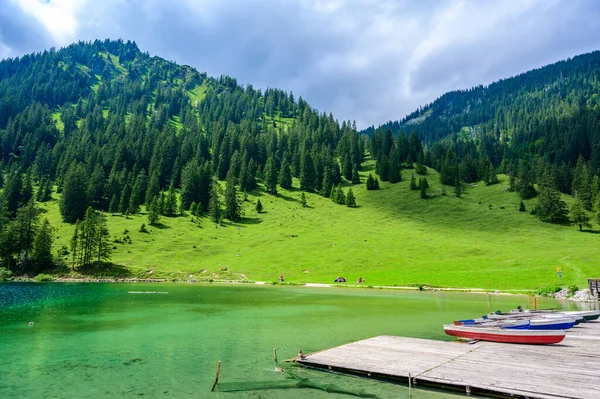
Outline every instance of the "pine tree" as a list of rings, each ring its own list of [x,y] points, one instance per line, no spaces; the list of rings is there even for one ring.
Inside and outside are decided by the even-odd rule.
[[[308,150],[304,150],[302,156],[301,162],[300,185],[301,190],[304,191],[310,192],[314,191],[315,183],[315,172],[313,159]]]
[[[192,202],[189,209],[191,215],[193,216],[197,216],[198,214],[198,204],[197,206],[196,202]]]
[[[457,176],[455,178],[454,192],[455,192],[456,197],[461,197],[462,193],[462,185],[460,179],[457,174]]]
[[[266,162],[264,174],[264,180],[267,192],[271,194],[277,194],[277,186],[278,178],[275,160],[271,157],[269,157]]]
[[[306,196],[304,192],[301,192],[301,206],[304,208],[308,207],[307,200]]]
[[[14,240],[15,244],[14,251],[17,255],[17,258],[22,267],[27,267],[31,259],[31,253],[38,226],[38,222],[41,210],[35,206],[34,198],[31,198],[29,202],[24,206],[18,209],[14,222],[9,226],[12,230],[8,232]]]
[[[125,184],[125,185],[121,193],[119,205],[118,210],[120,213],[124,214],[128,211],[129,207],[131,194],[131,190],[128,184]]]
[[[355,165],[353,166],[352,175],[352,183],[355,184],[360,184],[360,176],[358,171],[358,167]]]
[[[292,180],[293,182],[291,170],[289,162],[285,157],[282,162],[281,169],[279,175],[279,183],[281,187],[288,190],[292,188]]]
[[[112,198],[109,205],[109,212],[113,214],[117,213],[119,209],[119,204],[120,200],[119,196],[115,193]]]
[[[68,223],[74,223],[78,218],[82,220],[89,205],[89,200],[87,191],[88,181],[88,174],[82,164],[73,163],[67,172],[64,179],[62,193],[59,203],[61,214],[64,221]]]
[[[581,155],[580,155],[573,173],[572,190],[573,195],[575,195],[579,197],[584,209],[588,210],[592,210],[592,179],[590,169],[588,164]]]
[[[200,188],[200,169],[195,161],[190,161],[183,169],[181,175],[181,190],[180,197],[182,209],[186,210],[190,209],[191,203],[199,201],[198,195]]]
[[[178,205],[176,193],[173,184],[171,184],[168,191],[165,202],[163,211],[163,215],[171,217],[178,215]]]
[[[491,161],[490,162],[488,167],[487,180],[486,185],[490,185],[495,184],[499,182],[496,172],[496,171]]]
[[[520,201],[519,208],[519,212],[525,212],[526,210],[526,209],[525,205],[523,201]]]
[[[129,212],[133,214],[137,214],[140,210],[140,206],[145,203],[145,195],[147,190],[148,184],[148,178],[146,174],[145,170],[141,170],[136,178],[131,195],[130,199],[129,208]]]
[[[72,260],[71,271],[75,271],[76,262],[78,258],[79,240],[80,222],[81,221],[77,220],[74,231],[74,233],[70,241],[70,248],[72,256]]]
[[[225,218],[235,222],[241,218],[242,210],[241,206],[237,197],[237,192],[233,178],[231,178],[226,181],[225,200]]]
[[[158,174],[155,171],[151,176],[146,190],[145,197],[145,202],[146,206],[150,206],[155,198],[159,195],[160,191],[160,187]]]
[[[378,182],[376,178],[374,178],[372,174],[369,174],[367,178],[366,185],[367,190],[375,190],[379,188],[379,186]]]
[[[33,243],[33,251],[32,256],[36,267],[36,271],[40,271],[45,269],[52,265],[52,252],[53,234],[53,230],[47,218],[44,219],[35,236]]]
[[[389,182],[393,184],[401,181],[401,170],[400,163],[397,151],[394,151],[394,152],[390,157],[388,173]]]
[[[410,190],[418,190],[419,188],[414,174],[412,174],[410,184]]]
[[[212,221],[217,224],[221,222],[221,205],[219,197],[218,188],[218,183],[214,179],[211,188],[211,192],[209,204],[209,216]]]
[[[16,214],[21,198],[21,194],[23,181],[23,177],[22,172],[18,171],[8,176],[4,185],[4,190],[2,194],[3,199],[6,204],[8,215],[9,217],[13,218]]]
[[[353,193],[352,188],[349,188],[348,193],[346,199],[346,205],[349,207],[356,207],[356,201]]]
[[[101,213],[97,213],[95,221],[97,225],[96,230],[96,234],[94,238],[97,251],[97,267],[100,268],[101,261],[110,261],[111,256],[112,252],[112,248],[110,242],[110,235],[109,231],[107,227],[107,223],[105,215]]]
[[[158,197],[155,197],[151,204],[149,208],[148,216],[148,220],[149,224],[155,226],[160,224],[161,213],[159,201]]]
[[[260,200],[261,199],[258,199],[256,205],[256,212],[258,213],[262,213],[263,211],[263,206]]]
[[[561,200],[559,192],[548,186],[542,186],[540,191],[538,203],[534,210],[534,214],[543,221],[548,221],[552,223],[557,223],[564,222],[568,220],[567,216],[568,212],[566,203]]]
[[[423,198],[427,198],[428,196],[427,189],[429,186],[426,178],[420,178],[419,181],[420,197]]]
[[[572,221],[579,226],[579,231],[583,231],[583,227],[591,228],[590,220],[590,216],[588,215],[580,198],[576,194],[575,201],[572,205],[570,211]]]
[[[340,182],[340,184],[338,186],[336,194],[336,200],[335,202],[340,205],[345,205],[346,203],[346,197],[344,193],[343,189]]]

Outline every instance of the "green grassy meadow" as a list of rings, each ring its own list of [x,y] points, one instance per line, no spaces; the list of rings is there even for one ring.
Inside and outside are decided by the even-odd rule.
[[[309,282],[330,283],[340,274],[351,283],[361,276],[368,285],[386,286],[420,284],[435,286],[510,290],[533,290],[558,285],[557,266],[563,270],[563,286],[575,284],[581,287],[587,285],[586,278],[600,275],[597,260],[600,256],[598,231],[579,232],[575,226],[543,223],[527,212],[518,212],[519,196],[506,190],[507,176],[499,175],[500,183],[492,186],[481,184],[466,187],[462,198],[455,197],[450,186],[444,196],[437,173],[430,169],[427,176],[434,198],[420,199],[418,191],[409,190],[411,170],[403,170],[403,181],[396,184],[380,183],[381,190],[367,191],[364,184],[365,177],[373,167],[369,164],[361,171],[363,184],[353,186],[358,208],[348,208],[316,195],[307,194],[309,208],[301,207],[299,190],[280,190],[277,196],[256,192],[250,194],[244,205],[245,216],[241,222],[216,225],[204,217],[196,224],[189,215],[162,219],[163,228],[148,226],[148,233],[138,232],[142,223],[148,224],[145,213],[133,216],[107,215],[112,238],[131,237],[131,243],[115,243],[112,260],[114,264],[129,267],[134,275],[205,279],[242,279],[271,282],[284,275],[286,282],[299,283]],[[61,222],[55,193],[55,199],[45,204],[46,215],[56,230],[55,249],[68,245],[75,227]],[[253,209],[259,197],[265,211],[259,214]],[[534,205],[536,199],[526,202],[528,212]],[[220,272],[225,265],[228,272]]]

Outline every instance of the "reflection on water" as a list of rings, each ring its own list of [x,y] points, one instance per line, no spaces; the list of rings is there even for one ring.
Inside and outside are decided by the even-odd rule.
[[[279,361],[295,356],[300,349],[307,353],[382,334],[448,340],[441,325],[456,319],[477,317],[497,309],[505,310],[529,304],[529,297],[428,292],[412,292],[383,290],[234,285],[122,284],[5,284],[0,284],[0,397],[4,398],[43,397],[47,398],[123,396],[127,397],[302,398],[331,398],[349,396],[308,387],[210,393],[218,360],[222,361],[220,380],[224,388],[241,382],[248,387],[266,382],[274,382],[273,388],[290,384],[289,374],[276,372],[272,349],[277,348]],[[293,367],[293,375],[324,387],[333,384],[344,392],[362,392],[384,398],[408,397],[406,387],[365,379],[309,370],[285,364],[283,368]],[[415,390],[413,398],[448,398],[454,395],[439,392]],[[167,291],[168,295],[131,295],[128,291]],[[539,307],[558,307],[560,303],[550,300],[538,300]]]

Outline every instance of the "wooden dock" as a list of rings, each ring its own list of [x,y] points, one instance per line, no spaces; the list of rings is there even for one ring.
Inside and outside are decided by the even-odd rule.
[[[303,359],[295,359],[298,363],[308,366],[374,378],[407,382],[410,372],[413,387],[432,386],[485,396],[499,397],[555,399],[559,398],[600,399],[600,321],[581,324],[567,332],[567,337],[560,344],[548,345],[522,345],[485,342],[467,343],[438,341],[390,336],[379,336],[308,355]]]

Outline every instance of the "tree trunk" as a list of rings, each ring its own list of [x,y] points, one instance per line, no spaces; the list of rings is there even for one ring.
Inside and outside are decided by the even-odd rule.
[[[579,227],[579,231],[582,231],[582,225],[580,222]]]

